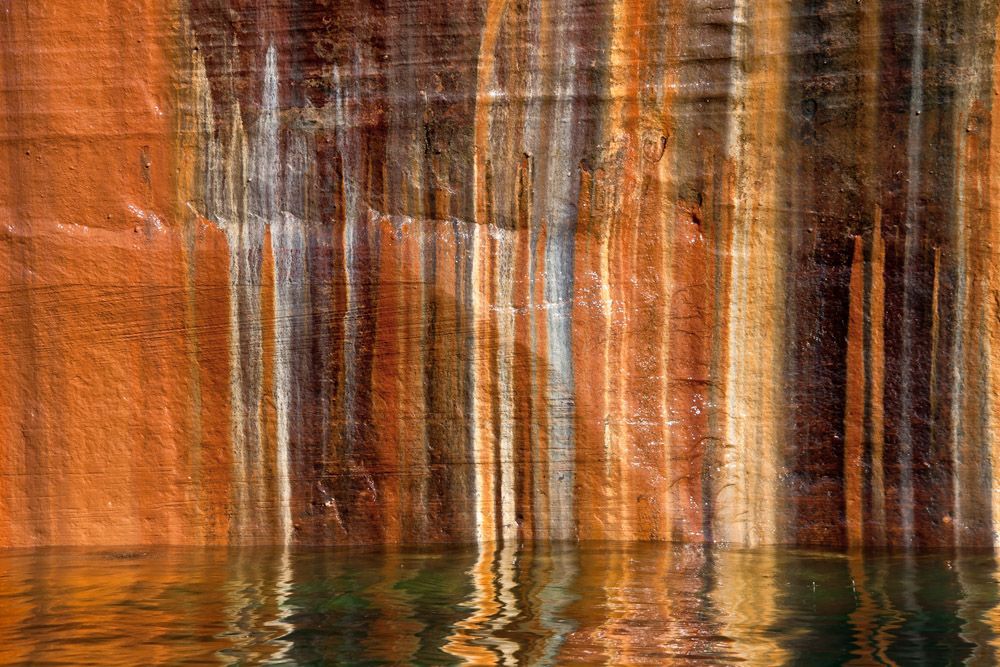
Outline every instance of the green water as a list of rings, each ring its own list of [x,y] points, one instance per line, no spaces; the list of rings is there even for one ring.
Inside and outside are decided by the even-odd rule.
[[[7,664],[506,664],[818,664],[996,664],[1000,659],[1000,566],[994,552],[844,553],[781,549],[741,550],[672,545],[600,544],[488,549],[474,547],[400,550],[241,548],[156,548],[129,550],[44,549],[0,551],[0,662]]]

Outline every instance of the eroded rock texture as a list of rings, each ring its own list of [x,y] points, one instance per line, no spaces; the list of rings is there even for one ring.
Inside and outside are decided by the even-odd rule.
[[[1000,222],[994,101],[1000,91],[996,1],[726,0],[300,0],[111,0],[101,3],[14,0],[0,5],[0,277],[0,544],[195,542],[353,543],[541,539],[631,539],[846,545],[994,544],[1000,517],[1000,268],[996,256]]]

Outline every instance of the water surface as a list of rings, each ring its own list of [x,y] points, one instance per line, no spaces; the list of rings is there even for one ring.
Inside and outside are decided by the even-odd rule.
[[[993,552],[850,553],[781,549],[726,549],[676,545],[591,543],[524,547],[404,549],[147,548],[132,550],[44,549],[0,551],[0,661],[5,663],[90,664],[628,664],[993,664],[998,659],[1000,619],[1000,568]]]

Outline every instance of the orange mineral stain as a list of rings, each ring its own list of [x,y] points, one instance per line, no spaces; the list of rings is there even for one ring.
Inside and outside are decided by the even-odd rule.
[[[7,450],[4,460],[4,477],[4,498],[31,497],[5,505],[4,524],[14,528],[3,540],[7,545],[202,541],[197,518],[185,493],[193,420],[192,386],[185,342],[185,281],[181,226],[175,222],[173,36],[162,28],[177,17],[173,3],[114,2],[84,6],[69,2],[14,4],[3,13],[0,54],[5,72],[0,114],[6,167],[0,191],[0,224],[5,230],[2,274],[9,280],[5,300],[18,314],[18,324],[9,323],[7,343],[17,362],[5,364],[5,410],[0,417]]]
[[[849,382],[847,387],[846,408],[844,419],[845,442],[844,447],[844,464],[847,534],[849,546],[863,545],[863,476],[865,371],[863,362],[864,344],[864,263],[862,237],[855,237],[850,288],[850,308],[847,361]]]

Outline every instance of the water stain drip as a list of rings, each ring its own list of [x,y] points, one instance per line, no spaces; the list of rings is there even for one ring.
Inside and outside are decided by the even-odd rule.
[[[997,542],[998,324],[993,115],[998,66],[996,2],[826,2],[792,11],[781,2],[518,0],[394,3],[309,1],[252,7],[187,0],[141,8],[123,1],[77,13],[63,1],[1,15],[0,250],[3,409],[0,424],[0,543],[494,543],[586,539],[816,545],[989,545]],[[476,654],[461,636],[487,625],[501,634],[505,617],[488,615],[459,625],[449,652]],[[492,579],[485,564],[472,588],[493,600],[517,595],[513,583]],[[120,34],[137,36],[121,61]]]

